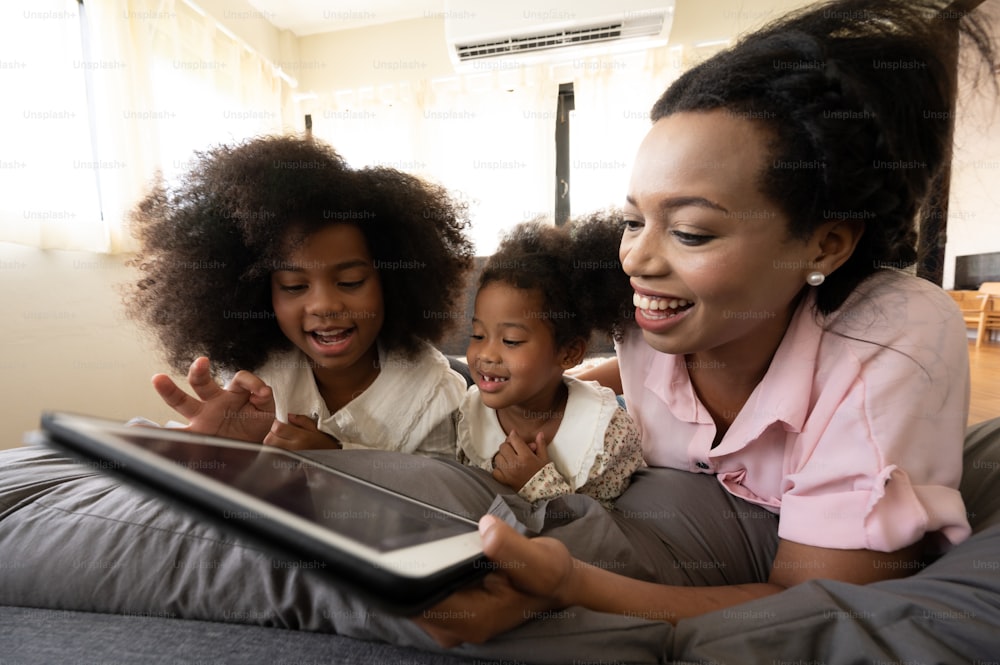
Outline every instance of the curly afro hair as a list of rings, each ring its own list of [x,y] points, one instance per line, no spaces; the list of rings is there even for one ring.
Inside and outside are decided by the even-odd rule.
[[[262,365],[273,352],[293,348],[278,326],[271,303],[270,273],[283,262],[285,252],[329,224],[350,223],[361,229],[381,280],[386,318],[377,340],[387,350],[413,355],[424,340],[435,342],[454,319],[434,314],[450,311],[461,290],[465,273],[472,266],[473,248],[464,231],[469,226],[466,207],[452,198],[443,188],[390,168],[351,169],[333,148],[311,139],[284,136],[258,138],[197,153],[193,165],[173,189],[159,181],[132,213],[133,232],[142,247],[131,264],[137,267],[141,278],[127,289],[125,300],[128,315],[155,333],[171,366],[181,372],[198,355],[207,355],[219,370],[253,369]]]
[[[618,256],[624,225],[620,211],[611,210],[575,217],[564,226],[553,226],[538,220],[520,223],[504,236],[496,252],[487,261],[479,277],[479,288],[497,282],[526,290],[536,290],[542,294],[545,310],[554,314],[545,319],[552,329],[557,348],[579,338],[589,341],[595,333],[602,333],[619,339],[632,310],[629,306],[633,292]]]
[[[810,6],[742,38],[737,44],[689,70],[674,82],[651,109],[653,122],[672,113],[721,109],[765,127],[772,137],[772,155],[760,178],[760,191],[783,208],[790,220],[791,237],[806,237],[820,224],[831,219],[863,221],[865,230],[851,258],[816,288],[818,311],[827,313],[837,309],[860,282],[883,267],[903,268],[917,261],[915,218],[951,151],[951,110],[957,87],[951,45],[961,30],[986,64],[995,61],[990,37],[983,24],[963,11],[950,10],[947,0],[844,0]]]

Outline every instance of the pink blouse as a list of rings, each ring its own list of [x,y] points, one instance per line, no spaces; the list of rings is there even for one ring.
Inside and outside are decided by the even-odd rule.
[[[628,411],[641,429],[646,463],[714,475],[730,493],[780,514],[779,537],[793,542],[827,548],[894,551],[918,541],[927,532],[938,532],[955,545],[971,533],[959,489],[969,393],[968,349],[964,321],[954,302],[937,286],[912,276],[886,270],[867,279],[839,310],[825,317],[814,312],[811,293],[797,310],[767,372],[717,446],[712,448],[717,427],[691,385],[684,357],[660,353],[646,345],[638,328],[629,331],[617,350]]]

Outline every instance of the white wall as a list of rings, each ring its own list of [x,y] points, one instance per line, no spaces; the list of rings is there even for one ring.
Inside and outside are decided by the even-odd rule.
[[[949,206],[947,243],[945,247],[944,288],[952,288],[956,256],[1000,251],[1000,130],[1000,102],[994,95],[995,90],[989,81],[984,81],[974,90],[972,80],[966,79],[963,83],[960,100],[956,113],[956,125]],[[1000,10],[1000,0],[992,0],[985,4]]]
[[[4,382],[0,448],[18,446],[23,432],[36,428],[42,409],[71,410],[124,420],[140,414],[158,421],[167,420],[168,412],[149,384],[149,378],[163,367],[151,342],[140,337],[134,325],[124,319],[118,288],[131,278],[132,270],[124,266],[125,257],[76,252],[44,251],[0,242],[0,300],[3,304],[0,374]]]
[[[304,65],[310,65],[300,72],[300,85],[303,91],[323,92],[380,85],[407,80],[423,80],[455,75],[447,52],[443,20],[435,16],[303,37],[298,40],[300,59]]]
[[[292,60],[296,57],[297,39],[293,33],[277,29],[268,21],[268,16],[252,7],[244,0],[197,0],[197,5],[261,55],[271,61],[280,65],[283,61]]]

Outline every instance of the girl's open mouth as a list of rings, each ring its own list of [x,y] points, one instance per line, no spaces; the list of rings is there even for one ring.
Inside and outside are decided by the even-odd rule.
[[[313,330],[308,333],[316,349],[322,352],[336,352],[342,350],[349,342],[353,336],[356,329],[352,327],[350,328],[342,328],[327,330]]]
[[[481,391],[486,392],[492,392],[501,388],[510,378],[487,374],[479,373],[480,378],[477,384]]]

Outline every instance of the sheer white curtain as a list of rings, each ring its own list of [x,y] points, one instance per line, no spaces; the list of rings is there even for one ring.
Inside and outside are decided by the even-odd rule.
[[[422,145],[421,155],[430,164],[429,169],[446,185],[466,193],[472,206],[473,218],[472,236],[480,256],[493,253],[504,230],[518,223],[539,216],[553,218],[555,195],[555,130],[559,83],[550,77],[548,68],[538,67],[516,71],[466,76],[433,84],[428,92],[419,139]]]
[[[683,63],[681,47],[661,47],[643,52],[611,54],[574,61],[572,65],[575,105],[571,121],[570,163],[572,188],[570,194],[572,213],[579,214],[623,204],[635,155],[641,141],[650,128],[649,111],[655,101],[682,71]]]
[[[0,239],[44,247],[59,246],[64,240],[73,245],[98,246],[102,243],[91,232],[101,224],[86,101],[85,74],[78,5],[75,0],[39,0],[30,2],[5,2],[0,10],[0,82],[4,100],[0,107]]]
[[[33,1],[14,21],[3,21],[4,38],[13,38],[21,59],[32,63],[14,79],[11,99],[18,99],[14,123],[3,123],[3,144],[12,146],[11,158],[29,165],[15,171],[11,196],[4,196],[0,216],[0,239],[48,248],[114,252],[133,248],[127,227],[127,213],[141,197],[158,171],[170,179],[183,170],[194,150],[257,135],[282,131],[283,98],[289,94],[288,85],[270,64],[194,6],[180,0],[106,0],[85,3],[87,31],[82,40],[77,2],[70,0]],[[42,122],[28,114],[34,110],[70,113],[69,120]],[[68,18],[30,20],[31,12],[58,11]],[[31,217],[21,210],[42,210]],[[5,107],[7,117],[15,111]]]
[[[555,131],[559,82],[574,82],[575,108],[571,124],[571,205],[574,215],[623,203],[636,149],[649,127],[649,107],[683,69],[682,49],[665,47],[632,53],[609,53],[558,64],[546,63],[432,80],[330,93],[303,103],[305,111],[313,114],[314,134],[333,145],[354,166],[384,164],[429,177],[470,200],[473,223],[472,234],[478,254],[491,254],[504,230],[526,219],[554,216],[555,184]]]
[[[492,254],[503,230],[517,223],[539,215],[553,216],[554,201],[555,119],[558,85],[547,67],[533,67],[386,86],[335,92],[307,102],[313,116],[314,135],[332,144],[353,166],[384,165],[411,172],[442,184],[468,201],[473,222],[471,233],[478,254]]]

